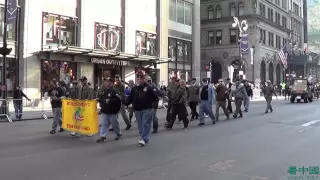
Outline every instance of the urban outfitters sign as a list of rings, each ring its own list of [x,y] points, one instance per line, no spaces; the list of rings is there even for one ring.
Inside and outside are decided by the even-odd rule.
[[[111,60],[111,59],[95,58],[91,58],[91,62],[97,64],[104,64],[109,65],[124,66],[128,66],[129,64],[129,62],[127,61]]]

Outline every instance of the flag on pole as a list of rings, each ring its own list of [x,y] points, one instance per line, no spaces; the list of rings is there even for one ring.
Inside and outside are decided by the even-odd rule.
[[[286,43],[278,53],[279,56],[281,61],[282,61],[282,63],[284,67],[285,70],[287,67],[287,60],[288,56],[287,45]]]

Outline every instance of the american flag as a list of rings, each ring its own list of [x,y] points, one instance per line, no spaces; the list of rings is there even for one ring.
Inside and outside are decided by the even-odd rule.
[[[287,66],[287,60],[288,56],[287,45],[286,43],[283,47],[278,53],[279,56],[281,61],[282,61],[283,65],[286,70]]]

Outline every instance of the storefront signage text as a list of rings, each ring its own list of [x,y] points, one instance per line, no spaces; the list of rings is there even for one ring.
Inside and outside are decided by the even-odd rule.
[[[129,64],[129,62],[127,61],[121,61],[108,59],[96,58],[91,58],[91,62],[93,63],[100,64],[112,65],[123,66],[128,66]]]

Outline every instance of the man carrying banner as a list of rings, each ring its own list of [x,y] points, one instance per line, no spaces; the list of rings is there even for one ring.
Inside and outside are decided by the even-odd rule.
[[[81,86],[79,87],[78,88],[78,98],[74,98],[72,99],[87,100],[92,100],[93,98],[93,89],[88,85],[88,81],[87,77],[83,76],[78,80],[81,82]],[[74,136],[77,134],[76,132],[72,132],[71,135]]]
[[[109,131],[109,129],[110,123],[116,135],[116,136],[115,140],[119,140],[122,136],[120,126],[118,119],[118,114],[120,110],[122,103],[120,96],[115,91],[112,86],[112,82],[111,78],[106,78],[105,80],[105,84],[103,92],[99,95],[99,99],[101,110],[100,109],[101,114],[102,124],[100,131],[100,138],[97,140],[98,144],[100,142],[104,142],[106,141],[106,137]]]
[[[51,100],[52,111],[53,115],[53,120],[52,129],[50,132],[50,134],[55,134],[58,125],[58,123],[60,127],[59,132],[63,132],[62,123],[62,110],[61,112],[62,107],[62,103],[61,99],[65,97],[63,89],[59,87],[57,82],[54,78],[51,83],[52,88],[47,92]],[[46,97],[45,98],[46,100]]]
[[[143,73],[138,71],[137,75],[137,79],[136,80],[137,84],[136,86],[132,88],[131,92],[127,99],[126,105],[132,104],[133,107],[135,111],[135,114],[136,120],[138,124],[139,133],[141,134],[141,138],[139,142],[139,144],[143,147],[149,140],[152,118],[152,112],[153,104],[158,101],[158,97],[156,89],[153,88],[145,82],[145,78]]]

